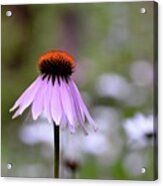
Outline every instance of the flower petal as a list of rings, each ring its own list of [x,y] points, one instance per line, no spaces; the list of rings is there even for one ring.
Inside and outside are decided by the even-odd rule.
[[[73,80],[70,80],[70,88],[73,99],[74,105],[76,112],[77,118],[79,122],[79,123],[81,126],[85,134],[87,135],[88,133],[84,125],[85,119],[84,113],[80,107],[79,99],[77,97],[76,89],[75,91],[72,83]]]
[[[59,89],[60,91],[61,98],[63,110],[68,120],[68,123],[72,126],[70,127],[74,127],[75,125],[76,119],[75,115],[75,111],[72,99],[72,96],[70,92],[69,86],[65,81],[61,81],[61,84]]]
[[[48,81],[47,85],[47,89],[46,93],[44,97],[44,101],[43,105],[44,103],[44,108],[45,114],[47,118],[49,123],[52,123],[51,111],[50,106],[52,91],[53,88],[52,81],[51,77]]]
[[[56,125],[60,125],[61,123],[63,109],[62,108],[61,100],[59,92],[59,86],[58,81],[55,81],[55,82],[54,86],[52,90],[51,103],[50,107],[51,111],[51,113],[52,117],[56,124]]]
[[[97,127],[94,121],[89,113],[87,108],[84,103],[85,102],[81,103],[83,108],[84,112],[89,124],[91,124],[94,128],[94,129],[96,132],[98,128]]]
[[[71,81],[72,87],[73,87],[76,94],[76,95],[78,102],[79,106],[80,104],[80,108],[82,116],[83,118],[83,113],[85,115],[90,125],[91,124],[94,128],[94,130],[98,130],[97,129],[96,125],[94,121],[90,115],[87,109],[87,108],[84,103],[82,99],[78,89],[76,85],[73,81]]]
[[[44,79],[42,82],[41,89],[39,89],[39,91],[37,93],[32,105],[32,109],[31,107],[33,119],[36,120],[41,113],[42,113],[44,108],[43,109],[43,105],[46,94],[45,95],[47,88],[47,79]]]
[[[19,106],[18,110],[15,113],[12,118],[13,118],[13,119],[22,114],[25,109],[32,103],[35,97],[37,92],[39,89],[41,85],[41,78],[37,78],[33,84],[32,85],[34,86],[30,86],[23,94],[18,100],[15,104],[13,108],[11,110],[15,109],[15,107],[16,109],[18,105]]]
[[[11,112],[17,108],[23,101],[24,103],[24,99],[25,100],[28,95],[29,97],[29,93],[30,95],[32,91],[33,92],[34,89],[36,89],[41,80],[41,79],[40,75],[24,92],[17,100],[14,105],[10,110],[10,112]]]

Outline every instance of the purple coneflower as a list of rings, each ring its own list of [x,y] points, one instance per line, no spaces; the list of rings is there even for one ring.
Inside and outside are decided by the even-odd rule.
[[[49,123],[53,123],[54,129],[54,142],[55,150],[54,163],[55,161],[54,170],[54,177],[59,178],[60,151],[60,134],[59,130],[61,126],[68,126],[71,132],[75,132],[76,126],[79,125],[83,128],[84,131],[87,135],[87,132],[84,126],[85,119],[96,129],[94,122],[87,109],[81,97],[78,89],[74,82],[71,78],[71,74],[73,73],[75,67],[75,63],[73,58],[68,54],[66,52],[53,50],[46,53],[41,56],[38,62],[38,66],[41,74],[20,97],[15,103],[14,106],[9,111],[17,110],[13,116],[15,118],[23,113],[27,107],[31,106],[31,110],[33,119],[35,120],[44,112],[49,122]]]
[[[16,109],[18,110],[15,113],[12,118],[16,118],[18,116],[22,114],[27,107],[31,106],[31,110],[33,119],[36,120],[44,111],[49,123],[54,123],[61,126],[66,124],[72,133],[74,132],[77,125],[80,124],[86,133],[84,125],[85,117],[91,125],[96,129],[94,122],[87,109],[82,99],[78,89],[71,77],[75,67],[75,63],[73,58],[67,53],[63,51],[54,50],[44,53],[40,58],[38,62],[38,66],[41,73],[33,83],[29,86],[15,103],[13,107],[9,110],[12,111]]]

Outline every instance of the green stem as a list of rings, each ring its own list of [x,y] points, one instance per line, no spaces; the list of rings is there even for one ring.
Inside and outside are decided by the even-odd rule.
[[[55,148],[54,153],[55,153],[54,156],[54,178],[59,178],[59,170],[60,156],[59,158],[60,154],[60,135],[59,126],[55,124],[55,122],[53,123],[54,127],[54,150]]]

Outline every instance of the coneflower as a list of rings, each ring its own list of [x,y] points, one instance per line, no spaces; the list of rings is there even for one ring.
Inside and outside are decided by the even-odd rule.
[[[9,110],[13,111],[17,109],[15,113],[12,118],[15,118],[23,113],[26,108],[30,106],[31,111],[33,119],[35,120],[43,113],[45,113],[49,123],[53,123],[55,136],[54,140],[55,146],[55,177],[59,177],[59,126],[67,126],[71,132],[75,132],[75,130],[78,125],[81,126],[85,133],[88,134],[84,126],[85,118],[94,128],[96,130],[95,124],[86,107],[82,99],[79,91],[71,76],[74,71],[75,67],[75,62],[72,56],[63,51],[53,50],[47,52],[41,56],[38,62],[38,67],[41,73],[33,83],[29,86],[15,103],[13,107]]]

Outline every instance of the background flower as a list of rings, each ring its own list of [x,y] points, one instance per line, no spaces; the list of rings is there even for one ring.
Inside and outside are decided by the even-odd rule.
[[[156,127],[154,123],[153,115],[146,116],[140,113],[138,113],[132,118],[127,119],[124,123],[124,128],[128,138],[129,142],[131,146],[132,147],[136,146],[140,147],[144,147],[147,145],[154,145],[154,143],[156,136],[156,131],[155,127]]]

